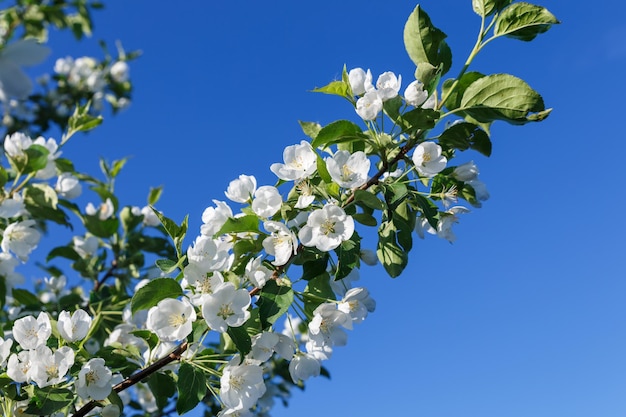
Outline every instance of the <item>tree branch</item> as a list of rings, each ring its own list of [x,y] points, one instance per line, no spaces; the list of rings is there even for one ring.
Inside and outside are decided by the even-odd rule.
[[[188,342],[184,342],[166,356],[158,360],[151,365],[132,375],[113,387],[113,391],[118,393],[136,384],[172,362],[179,360],[181,356],[188,348]],[[72,415],[75,417],[83,417],[97,406],[99,406],[101,402],[92,400],[85,405]]]

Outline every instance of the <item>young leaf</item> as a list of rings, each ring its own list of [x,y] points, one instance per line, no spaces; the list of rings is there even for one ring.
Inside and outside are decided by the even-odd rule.
[[[293,301],[294,296],[291,287],[278,285],[275,280],[269,280],[261,290],[259,300],[256,302],[259,307],[259,313],[261,324],[263,329],[269,328],[277,319],[287,312]]]
[[[328,94],[333,95],[337,95],[343,97],[350,98],[349,92],[350,88],[349,84],[348,84],[343,81],[334,81],[325,86],[313,89],[312,92],[316,92]]]
[[[228,218],[226,222],[218,232],[217,234],[220,235],[228,233],[240,233],[247,232],[260,233],[259,226],[259,218],[255,215],[247,215],[240,217],[234,217]]]
[[[418,5],[410,15],[405,25],[404,32],[404,38],[405,48],[411,60],[418,66],[422,63],[426,62],[436,67],[442,64],[442,74],[444,74],[450,69],[451,63],[451,54],[450,49],[445,41],[446,34],[432,25],[430,18]]]
[[[473,10],[480,16],[486,17],[492,14],[497,11],[501,10],[509,4],[510,4],[512,0],[472,0]]]
[[[547,117],[551,109],[546,110],[542,97],[523,80],[508,74],[495,74],[480,78],[467,87],[462,97],[460,110],[480,122],[490,122],[496,120],[502,120],[512,124],[522,124],[532,121],[539,121]]]
[[[311,144],[313,148],[324,147],[334,144],[354,140],[361,140],[367,137],[359,126],[350,121],[344,120],[339,120],[329,124],[321,129]]]
[[[182,362],[180,366],[178,374],[178,381],[177,386],[178,394],[178,398],[176,402],[176,411],[181,415],[193,409],[202,399],[206,394],[207,389],[206,384],[206,379],[203,372],[186,362]]]
[[[303,133],[312,139],[315,139],[321,129],[322,128],[320,124],[315,122],[309,122],[299,121],[299,123],[303,131]]]
[[[505,9],[497,18],[494,30],[494,36],[505,36],[524,41],[530,41],[538,35],[547,31],[554,24],[560,23],[553,14],[549,12],[546,8],[523,2],[519,2],[511,5]]]
[[[151,281],[147,284],[139,289],[134,295],[131,302],[131,311],[133,314],[137,311],[150,308],[156,305],[160,301],[166,298],[177,298],[183,294],[182,289],[176,280],[169,278],[158,278]]]

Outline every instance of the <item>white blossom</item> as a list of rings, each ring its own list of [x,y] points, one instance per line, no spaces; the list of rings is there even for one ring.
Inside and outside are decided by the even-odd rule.
[[[8,219],[16,217],[21,216],[27,213],[24,203],[20,196],[17,194],[10,198],[6,199],[0,203],[0,218]]]
[[[489,199],[490,195],[488,191],[485,183],[477,179],[473,179],[466,184],[468,184],[474,189],[475,195],[478,201],[485,201]]]
[[[201,232],[203,235],[212,237],[214,235],[219,231],[229,218],[233,216],[231,208],[224,202],[216,200],[212,200],[216,207],[208,207],[203,211],[202,218],[203,224],[201,227]]]
[[[368,92],[363,96],[358,99],[356,105],[356,111],[359,116],[364,120],[374,120],[383,109],[383,102],[378,92],[374,90]]]
[[[424,103],[428,99],[429,95],[428,91],[424,90],[424,84],[419,80],[415,80],[407,86],[404,93],[404,97],[407,104],[412,105],[410,106],[418,107]]]
[[[10,97],[24,98],[33,90],[33,83],[20,67],[25,66],[31,66],[41,63],[49,54],[51,50],[47,47],[39,44],[36,40],[32,39],[22,39],[4,46],[0,53],[0,100],[5,101]]]
[[[251,198],[251,196],[255,194],[257,182],[255,177],[241,174],[239,178],[234,180],[230,182],[226,192],[225,193],[226,197],[232,201],[240,203],[247,203]]]
[[[271,165],[270,170],[281,179],[287,181],[298,181],[313,175],[317,168],[317,155],[308,142],[303,140],[299,144],[288,146],[284,149],[283,156],[284,163],[275,163]]]
[[[205,297],[202,309],[203,316],[209,327],[214,330],[223,333],[227,331],[229,327],[238,327],[244,324],[250,316],[248,309],[252,300],[246,288],[237,290],[233,284],[229,282],[221,284],[210,294]]]
[[[20,383],[30,382],[31,378],[31,369],[33,361],[36,359],[36,350],[24,350],[16,354],[11,354],[7,363],[7,375],[14,381]]]
[[[349,71],[348,76],[349,83],[353,94],[359,96],[365,93],[374,89],[372,82],[372,75],[369,69],[365,72],[362,68],[354,68]]]
[[[143,215],[143,219],[142,223],[146,226],[151,227],[155,227],[160,226],[161,222],[159,218],[154,211],[150,206],[145,206],[140,209],[140,214]]]
[[[70,342],[75,342],[84,339],[87,335],[92,323],[92,319],[86,311],[79,309],[70,315],[70,313],[64,310],[58,315],[57,328],[62,338]]]
[[[347,215],[341,207],[329,204],[320,209],[313,211],[309,216],[306,224],[299,232],[298,236],[301,242],[305,246],[314,246],[318,249],[326,252],[335,249],[344,241],[350,239],[354,231],[354,222],[351,216]]]
[[[37,348],[31,359],[30,379],[36,382],[40,388],[60,383],[65,380],[65,377],[70,368],[74,363],[74,353],[73,349],[67,346],[62,347],[53,352],[51,349],[44,345]]]
[[[55,161],[61,154],[61,152],[58,152],[58,145],[56,141],[52,138],[46,140],[42,137],[38,137],[32,144],[37,145],[44,147],[48,150],[47,161],[46,165],[42,170],[37,171],[36,178],[41,179],[50,179],[56,175],[56,165]]]
[[[339,150],[331,157],[327,157],[325,160],[328,171],[332,179],[340,186],[346,188],[353,188],[358,187],[366,183],[368,178],[368,174],[370,167],[370,161],[364,152],[358,151],[352,154],[344,150]]]
[[[114,207],[112,202],[110,198],[107,198],[105,202],[101,203],[97,209],[92,203],[88,203],[85,209],[86,214],[92,216],[97,216],[101,220],[105,220],[111,217],[114,213]]]
[[[412,159],[419,174],[428,177],[432,177],[446,168],[447,158],[442,155],[442,147],[432,141],[428,141],[419,144],[416,148],[413,154]]]
[[[155,306],[150,309],[147,317],[146,328],[151,331],[157,334],[160,340],[165,341],[177,341],[182,340],[188,336],[192,330],[192,324],[196,319],[196,313],[194,308],[186,298],[179,300],[171,298],[167,298],[162,300]]]
[[[27,316],[15,321],[12,330],[14,339],[18,342],[23,349],[35,349],[39,346],[45,344],[52,333],[52,329],[49,316],[44,312],[40,312],[36,320],[33,316]]]
[[[363,287],[356,287],[358,288],[353,288],[347,291],[337,308],[350,316],[354,323],[360,323],[366,318],[369,312],[374,312],[376,305],[375,301],[371,298],[368,290]]]
[[[259,398],[265,393],[266,389],[263,377],[263,370],[260,366],[244,362],[245,363],[239,364],[239,357],[237,354],[224,369],[220,382],[220,399],[226,407],[235,410],[246,410],[254,406]]]
[[[0,246],[4,252],[13,252],[20,260],[24,261],[28,260],[28,256],[37,246],[41,237],[41,233],[33,227],[36,223],[34,220],[26,220],[9,224],[4,231]]]
[[[3,368],[7,359],[8,359],[13,342],[14,341],[10,339],[4,340],[1,336],[0,338],[0,368]]]
[[[269,255],[273,255],[276,259],[271,263],[277,266],[283,265],[287,263],[293,254],[295,254],[297,250],[297,239],[294,232],[288,229],[285,224],[273,221],[264,221],[264,228],[271,234],[264,239],[262,243],[265,250]]]
[[[4,149],[8,157],[14,159],[20,159],[25,157],[25,151],[29,148],[32,143],[32,139],[28,136],[23,133],[19,132],[14,133],[6,136],[4,142]]]
[[[91,399],[97,401],[105,400],[111,392],[112,388],[112,371],[106,367],[104,359],[100,358],[92,358],[82,368],[75,383],[77,393],[82,398],[86,400]]]
[[[344,312],[338,309],[336,303],[323,303],[314,310],[313,318],[308,326],[309,332],[308,336],[309,338],[306,344],[307,351],[312,354],[317,358],[323,360],[329,359],[332,354],[332,348],[335,346],[344,346],[347,342],[347,334],[343,329],[352,329],[352,320],[350,316]]]
[[[245,270],[245,277],[256,287],[261,289],[270,278],[274,272],[262,264],[262,256],[259,256],[251,259],[246,265]]]
[[[268,218],[274,215],[280,210],[282,203],[282,198],[276,187],[270,186],[261,186],[254,192],[254,199],[252,203],[252,209],[257,216],[264,218]]]
[[[391,99],[397,96],[401,86],[401,81],[402,79],[400,75],[396,77],[395,73],[387,71],[381,74],[377,80],[376,85],[377,90],[380,97],[382,101],[386,101]]]
[[[88,236],[84,238],[79,236],[74,236],[72,239],[73,249],[78,253],[81,258],[88,258],[94,256],[99,246],[99,241],[97,237],[93,236]]]
[[[445,239],[452,243],[456,240],[456,236],[454,234],[452,230],[452,226],[459,221],[458,214],[467,213],[471,210],[461,206],[456,206],[443,213],[442,212],[438,223],[436,232],[438,237]]]
[[[321,367],[321,363],[316,357],[309,353],[303,352],[297,352],[289,364],[289,372],[292,380],[295,382],[303,381],[311,377],[316,377],[320,375]]]
[[[360,258],[366,265],[373,266],[377,264],[378,262],[378,258],[375,252],[369,249],[361,249],[360,252]]]
[[[55,190],[60,196],[64,198],[69,199],[77,198],[82,192],[82,186],[80,182],[76,177],[69,173],[66,172],[59,175],[55,186]]]
[[[114,81],[118,83],[123,83],[128,81],[130,74],[130,70],[127,62],[123,61],[117,61],[109,68],[109,73]]]
[[[479,172],[478,168],[474,162],[475,161],[471,161],[458,166],[453,170],[452,175],[455,179],[459,181],[468,182],[477,179]]]

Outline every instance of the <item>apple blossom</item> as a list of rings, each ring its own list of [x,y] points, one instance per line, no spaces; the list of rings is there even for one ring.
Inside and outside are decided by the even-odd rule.
[[[442,155],[442,147],[433,142],[429,141],[421,143],[416,147],[412,157],[413,162],[419,174],[428,177],[432,177],[446,168],[447,158]]]
[[[428,91],[424,90],[424,84],[419,80],[415,80],[409,84],[405,90],[404,94],[404,98],[407,104],[412,105],[410,106],[418,107],[424,103],[428,99],[429,95]]]
[[[128,64],[124,61],[117,61],[109,68],[109,73],[114,81],[118,83],[123,83],[128,81],[130,77],[130,70]]]
[[[260,256],[251,259],[246,265],[245,270],[245,276],[254,286],[258,288],[262,288],[268,280],[272,278],[273,271],[263,265],[262,260],[262,256]]]
[[[254,194],[254,199],[252,202],[252,209],[257,216],[264,218],[268,218],[274,215],[280,210],[282,203],[282,198],[276,187],[270,186],[260,186]]]
[[[291,378],[295,383],[306,380],[311,377],[316,377],[320,375],[321,369],[321,363],[316,357],[309,353],[303,352],[297,352],[290,362],[288,367]]]
[[[30,147],[32,143],[32,139],[28,136],[21,132],[17,132],[12,134],[5,137],[4,144],[4,149],[8,157],[14,159],[20,159],[25,157],[25,151]]]
[[[8,219],[16,217],[23,215],[27,213],[24,203],[18,193],[11,198],[6,199],[0,203],[0,218]]]
[[[23,350],[16,354],[11,354],[8,359],[7,366],[7,374],[14,382],[21,383],[30,382],[31,378],[31,368],[33,363],[36,359],[36,350]]]
[[[361,249],[360,252],[360,259],[366,264],[370,266],[375,266],[378,262],[378,258],[375,252],[369,249]]]
[[[354,222],[351,216],[347,215],[341,207],[329,204],[320,209],[313,211],[309,216],[306,224],[299,232],[298,236],[301,242],[305,246],[314,246],[318,249],[325,252],[335,249],[344,241],[350,239],[354,231]]]
[[[92,203],[88,203],[85,209],[86,214],[92,216],[97,216],[101,220],[105,220],[113,216],[114,212],[114,207],[112,202],[110,198],[107,198],[105,202],[101,203],[97,209]]]
[[[55,190],[60,196],[64,198],[69,199],[77,198],[82,192],[82,187],[80,181],[76,177],[69,173],[65,172],[59,175],[55,186]]]
[[[270,170],[281,179],[287,181],[297,181],[311,176],[316,172],[317,166],[317,156],[309,143],[303,140],[299,144],[288,146],[284,149],[283,156],[284,164],[278,163],[271,164]]]
[[[258,399],[265,393],[266,389],[263,377],[263,370],[260,366],[248,363],[239,364],[240,360],[237,354],[226,366],[220,379],[220,399],[226,407],[235,410],[246,410],[254,406]]]
[[[33,316],[27,316],[15,321],[12,329],[13,337],[23,349],[36,349],[37,347],[46,343],[52,332],[52,328],[48,314],[44,312],[40,312],[36,320]]]
[[[348,290],[352,288],[352,284],[360,279],[359,269],[353,268],[346,276],[339,280],[330,280],[330,286],[334,293],[339,296],[343,297]]]
[[[74,250],[78,253],[81,258],[88,258],[94,256],[98,249],[99,245],[99,241],[97,237],[93,236],[79,237],[81,236],[73,236],[72,241]]]
[[[81,309],[79,309],[70,315],[70,313],[64,310],[58,315],[57,328],[62,338],[70,342],[75,342],[85,338],[91,326],[92,320],[88,313]]]
[[[141,208],[140,213],[144,217],[142,222],[145,226],[152,227],[158,227],[161,223],[158,216],[156,214],[153,209],[149,206],[145,206]]]
[[[212,200],[216,207],[208,207],[203,211],[202,218],[203,224],[201,227],[201,232],[203,235],[212,237],[214,235],[219,231],[229,218],[233,216],[231,208],[224,202],[216,200]]]
[[[255,194],[257,182],[255,177],[241,174],[239,178],[234,180],[230,182],[226,192],[225,193],[226,197],[235,202],[242,203],[250,202],[251,196]]]
[[[313,188],[308,180],[304,179],[296,183],[295,187],[299,194],[298,199],[294,207],[296,208],[303,209],[307,207],[312,204],[315,199],[315,195],[313,193]]]
[[[58,145],[56,141],[52,138],[50,138],[46,141],[43,137],[39,137],[32,143],[35,145],[40,145],[48,150],[47,163],[45,167],[41,170],[37,171],[36,178],[43,179],[50,179],[56,175],[56,166],[55,161],[61,154],[61,152],[57,152],[58,150]]]
[[[179,300],[171,298],[167,298],[158,302],[157,305],[149,309],[146,324],[146,328],[156,334],[163,341],[173,341],[182,340],[188,336],[192,330],[192,324],[196,319],[196,313],[194,308],[186,298]]]
[[[391,99],[397,96],[401,86],[401,75],[397,76],[392,72],[387,71],[380,75],[376,83],[376,87],[379,95],[382,101],[386,101]]]
[[[5,45],[0,52],[0,101],[7,101],[8,97],[24,98],[33,90],[33,83],[20,67],[25,66],[33,66],[40,63],[49,55],[50,51],[48,47],[39,44],[34,38],[29,39],[21,39],[12,43]]]
[[[470,161],[456,167],[452,172],[452,176],[459,181],[468,182],[477,179],[479,172],[478,168],[474,162],[475,161]]]
[[[104,359],[100,358],[93,358],[86,362],[79,372],[78,377],[75,383],[77,394],[85,400],[90,399],[100,401],[108,397],[112,390],[112,372],[107,366],[106,368]]]
[[[244,324],[250,316],[248,309],[251,303],[251,298],[247,290],[243,289],[237,290],[233,284],[228,281],[217,286],[213,292],[205,297],[202,307],[202,313],[205,320],[210,328],[221,333],[227,332],[228,327],[238,327]]]
[[[373,90],[368,92],[362,97],[357,100],[356,107],[356,111],[359,116],[364,120],[374,120],[383,109],[383,101],[377,91]]]
[[[374,312],[377,303],[371,298],[368,289],[361,287],[356,288],[353,288],[347,291],[337,308],[350,316],[354,323],[360,323],[366,318],[369,312]]]
[[[60,383],[65,380],[65,377],[71,367],[74,363],[74,353],[73,349],[67,346],[62,347],[53,352],[49,347],[42,345],[37,348],[34,355],[31,358],[31,362],[30,379],[37,383],[40,388]]]
[[[307,351],[320,360],[325,360],[331,358],[333,346],[344,346],[347,342],[347,335],[343,328],[352,329],[352,320],[350,316],[344,312],[337,309],[336,303],[322,303],[313,311],[313,317],[308,326],[308,340],[306,344]]]
[[[489,199],[490,195],[487,189],[486,184],[481,181],[477,179],[474,179],[466,183],[469,185],[474,189],[475,195],[478,201],[485,201]]]
[[[352,91],[353,95],[359,96],[365,93],[374,89],[372,82],[372,75],[369,69],[365,72],[362,68],[354,68],[349,71],[348,76],[349,83]]]
[[[294,253],[295,254],[297,250],[297,239],[294,232],[288,229],[286,225],[282,223],[273,221],[267,221],[262,225],[271,234],[263,240],[263,246],[265,250],[269,255],[273,255],[275,258],[272,264],[278,266],[286,264]]]
[[[114,404],[107,404],[107,405],[103,407],[100,413],[102,417],[119,417],[121,414],[119,406],[118,406]]]
[[[441,238],[445,239],[452,243],[457,239],[452,230],[453,224],[458,223],[458,214],[467,213],[471,210],[461,206],[455,206],[443,213],[442,213],[437,225],[437,236]]]
[[[41,237],[41,233],[33,227],[37,223],[33,220],[19,221],[21,222],[10,223],[4,231],[0,246],[4,252],[12,252],[23,261],[28,260],[28,256],[37,246]]]
[[[295,345],[292,339],[283,334],[265,331],[252,337],[252,349],[248,358],[262,362],[267,362],[274,352],[278,353],[282,357],[289,360],[293,357],[295,349]]]
[[[342,187],[347,188],[356,188],[366,183],[368,178],[368,174],[370,167],[370,161],[365,153],[360,151],[351,154],[347,151],[339,150],[331,157],[327,157],[325,160],[328,171],[333,181]]]
[[[7,359],[8,359],[13,342],[14,341],[10,339],[4,340],[1,336],[0,338],[0,368],[4,366]]]

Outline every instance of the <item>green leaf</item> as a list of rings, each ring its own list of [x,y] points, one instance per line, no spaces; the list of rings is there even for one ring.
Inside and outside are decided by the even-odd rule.
[[[321,129],[322,128],[320,124],[315,122],[309,122],[299,121],[299,123],[305,135],[314,140],[317,136]]]
[[[41,145],[33,144],[24,151],[27,156],[26,172],[35,172],[45,168],[48,162],[48,158],[49,152],[47,148]]]
[[[133,314],[137,311],[150,308],[156,305],[160,301],[167,298],[177,298],[183,294],[182,290],[179,284],[175,279],[167,278],[158,278],[151,281],[147,284],[139,289],[134,295],[131,302],[131,311]]]
[[[486,17],[492,14],[497,11],[501,10],[509,4],[510,4],[512,0],[472,0],[472,5],[475,12],[480,16]]]
[[[251,351],[252,344],[251,339],[245,325],[237,327],[228,327],[227,333],[235,345],[235,346],[240,354],[242,359]]]
[[[203,399],[206,394],[207,389],[205,376],[203,372],[186,362],[180,364],[178,375],[177,389],[178,391],[178,398],[176,402],[176,409],[179,415],[181,415],[191,410]]]
[[[156,401],[156,404],[159,410],[163,410],[169,402],[169,399],[176,393],[176,384],[172,377],[163,373],[154,373],[148,380],[148,385],[154,396]]]
[[[163,189],[162,185],[158,187],[151,187],[149,193],[147,201],[148,205],[153,206],[157,203],[160,198],[162,194]]]
[[[384,204],[376,195],[369,191],[365,190],[361,190],[357,189],[354,193],[354,202],[359,203],[375,210],[381,210],[384,208]]]
[[[399,276],[406,266],[408,262],[408,253],[397,244],[396,232],[396,228],[393,222],[389,221],[381,222],[378,233],[379,233],[379,237],[377,249],[377,256],[383,266],[389,275],[393,278]]]
[[[430,64],[435,67],[441,66],[443,75],[451,68],[451,55],[450,50],[445,41],[446,34],[432,25],[430,17],[418,5],[410,15],[404,27],[404,40],[405,48],[411,60],[419,67],[420,64],[425,62]]]
[[[4,187],[8,180],[8,173],[4,167],[0,166],[0,187]]]
[[[173,220],[166,217],[152,206],[150,206],[154,213],[158,217],[166,232],[170,237],[173,240],[176,251],[180,258],[182,251],[182,244],[187,232],[188,224],[188,216],[185,216],[179,227]]]
[[[260,292],[260,296],[256,304],[259,306],[259,315],[261,323],[263,329],[266,329],[273,325],[277,319],[287,312],[293,301],[294,297],[291,287],[278,285],[275,280],[268,280]]]
[[[314,149],[320,147],[324,148],[334,144],[349,142],[351,141],[367,139],[368,137],[363,133],[361,128],[353,122],[346,120],[339,120],[329,124],[321,129],[311,144]]]
[[[103,238],[108,238],[112,236],[117,232],[119,225],[119,220],[114,217],[108,218],[104,220],[101,220],[98,215],[84,215],[84,224],[86,229],[92,234],[98,237]]]
[[[169,274],[173,272],[178,268],[182,269],[182,264],[186,257],[182,257],[178,262],[168,259],[159,259],[155,261],[156,266],[165,274]]]
[[[321,304],[330,300],[335,300],[335,295],[330,285],[330,275],[326,272],[310,280],[303,293],[304,299],[304,309],[307,317],[313,317],[313,311]]]
[[[48,262],[56,257],[60,257],[76,261],[80,259],[80,255],[75,251],[73,247],[67,246],[63,246],[57,247],[51,250],[46,258],[46,262]]]
[[[328,184],[332,184],[333,182],[332,178],[329,173],[327,168],[326,163],[321,157],[318,153],[317,155],[316,163],[317,169],[317,171],[324,183]]]
[[[313,89],[312,92],[316,92],[333,95],[337,95],[343,97],[350,98],[350,85],[343,81],[333,81],[325,86]]]
[[[460,107],[463,94],[469,85],[478,79],[484,77],[484,74],[471,71],[464,74],[458,81],[453,91],[450,91],[456,79],[449,79],[444,81],[442,88],[443,97],[447,97],[445,103],[445,107],[451,111]]]
[[[446,148],[454,148],[463,151],[471,148],[487,156],[491,156],[492,146],[488,133],[478,126],[474,124],[466,122],[459,123],[456,123],[447,128],[439,137],[439,144]]]
[[[460,110],[482,123],[486,123],[496,120],[502,120],[512,124],[524,124],[531,121],[539,121],[547,117],[551,109],[546,110],[542,97],[525,82],[518,78],[508,74],[495,74],[480,78],[467,87],[462,97]]]
[[[67,406],[73,402],[75,397],[71,390],[60,388],[46,387],[44,388],[34,387],[34,395],[27,407],[23,412],[27,414],[42,415],[51,415]]]
[[[402,127],[403,132],[411,134],[419,130],[428,130],[433,128],[441,113],[438,110],[422,108],[416,108],[401,115],[399,119],[395,121]]]
[[[376,226],[378,223],[375,217],[374,218],[371,214],[365,213],[356,213],[352,215],[352,216],[355,221],[366,226]]]
[[[259,224],[259,218],[255,215],[244,215],[246,216],[228,218],[225,223],[222,227],[216,234],[219,235],[230,233],[242,233],[247,232],[260,233]]]
[[[27,306],[41,306],[41,303],[38,297],[29,291],[24,289],[13,289],[12,291],[13,297],[18,303]]]
[[[358,268],[360,261],[360,244],[361,238],[355,231],[351,238],[341,243],[341,244],[335,251],[337,254],[337,262],[336,273],[334,279],[339,280],[343,279],[351,273],[353,269]]]
[[[502,13],[497,17],[494,30],[494,36],[505,36],[525,41],[529,41],[533,39],[538,35],[545,32],[550,29],[552,25],[560,23],[553,14],[549,12],[546,8],[523,2],[518,2],[511,5],[502,11]]]
[[[69,128],[66,136],[63,141],[64,142],[71,136],[77,132],[82,131],[88,131],[96,127],[101,124],[103,120],[102,116],[93,116],[89,113],[90,103],[88,103],[83,106],[77,106],[72,116],[69,118],[68,123]]]

